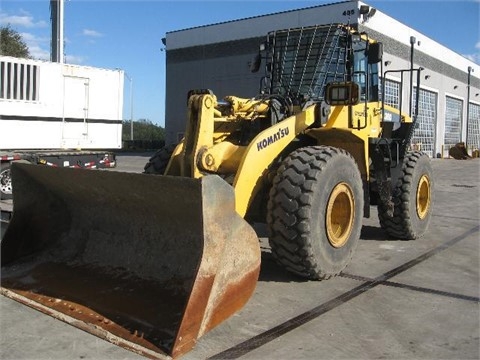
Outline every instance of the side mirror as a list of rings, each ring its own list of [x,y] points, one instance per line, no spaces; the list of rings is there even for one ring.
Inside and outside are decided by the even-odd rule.
[[[260,51],[249,63],[249,67],[251,72],[254,73],[258,72],[259,69],[261,64],[261,56]]]
[[[379,42],[375,43],[369,44],[368,51],[368,63],[371,64],[375,64],[381,61],[383,56],[383,43]]]
[[[327,84],[326,88],[326,92],[325,101],[328,105],[335,106],[342,105],[354,105],[358,104],[359,100],[359,96],[360,92],[359,85],[353,82],[336,82]]]

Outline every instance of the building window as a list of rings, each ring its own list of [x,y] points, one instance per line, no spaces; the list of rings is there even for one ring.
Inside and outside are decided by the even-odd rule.
[[[448,149],[456,144],[461,141],[461,133],[462,115],[463,101],[458,99],[446,96],[445,130],[444,143],[446,152]]]
[[[437,94],[433,92],[422,89],[419,90],[419,105],[417,121],[411,143],[412,150],[419,150],[424,152],[431,157],[435,157],[435,135],[437,111]],[[415,114],[415,101],[417,88],[413,89],[413,111]]]
[[[39,75],[39,67],[36,65],[22,63],[18,63],[6,61],[0,61],[0,99],[11,100],[34,101],[38,101]]]
[[[480,149],[480,105],[469,103],[469,117],[467,125],[467,144],[469,150]]]

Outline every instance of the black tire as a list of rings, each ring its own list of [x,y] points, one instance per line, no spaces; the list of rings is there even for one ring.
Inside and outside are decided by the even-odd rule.
[[[378,204],[378,214],[381,226],[391,237],[406,240],[413,240],[423,236],[427,229],[431,218],[433,201],[433,173],[429,157],[425,154],[420,152],[410,152],[405,158],[402,165],[401,173],[392,192],[392,200],[394,204],[394,209],[393,218],[387,215],[385,204]]]
[[[165,171],[167,167],[172,154],[173,154],[176,145],[172,144],[163,147],[156,152],[149,160],[144,167],[144,173],[149,174],[164,175]]]
[[[358,167],[353,158],[345,151],[337,148],[322,146],[311,146],[296,150],[287,156],[279,168],[269,195],[267,221],[269,232],[269,241],[273,256],[279,264],[288,270],[303,277],[314,280],[327,279],[340,273],[349,263],[357,245],[361,230],[364,204],[363,186]]]
[[[13,189],[11,176],[10,174],[10,170],[11,164],[9,163],[2,163],[0,166],[0,199],[3,200],[9,200],[13,198],[12,189]]]

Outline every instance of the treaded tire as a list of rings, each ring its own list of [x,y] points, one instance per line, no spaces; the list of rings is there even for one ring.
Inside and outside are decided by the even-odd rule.
[[[291,272],[306,278],[314,280],[328,279],[340,273],[350,262],[360,236],[362,224],[364,200],[362,180],[357,165],[352,157],[345,150],[324,146],[312,146],[295,150],[285,158],[277,172],[269,196],[267,219],[269,234],[269,241],[273,256],[279,264]],[[347,203],[348,213],[346,225],[347,231],[336,239],[343,239],[337,243],[331,241],[328,230],[332,228],[332,219],[328,220],[328,208],[331,203],[337,204],[335,192],[345,190],[338,199],[349,199]],[[341,221],[342,215],[336,217]],[[332,209],[341,208],[335,205]]]
[[[433,199],[433,173],[429,157],[425,154],[421,152],[410,152],[405,158],[402,167],[401,174],[392,193],[392,200],[394,204],[394,210],[393,217],[389,217],[386,213],[386,207],[382,204],[378,204],[378,214],[381,226],[391,237],[406,240],[413,240],[423,236],[427,229],[431,218]]]
[[[144,167],[144,173],[149,174],[164,175],[166,169],[168,165],[170,159],[175,149],[176,145],[172,144],[163,147],[156,152],[149,160]]]
[[[13,198],[12,189],[12,184],[10,168],[11,168],[11,163],[3,163],[1,164],[0,165],[0,199],[3,200],[9,200]]]

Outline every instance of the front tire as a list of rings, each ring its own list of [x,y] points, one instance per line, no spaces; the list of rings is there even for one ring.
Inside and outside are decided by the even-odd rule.
[[[144,173],[147,174],[164,175],[168,165],[171,157],[175,149],[176,145],[168,145],[163,147],[156,152],[149,160],[144,167]]]
[[[350,262],[359,239],[362,223],[364,202],[362,181],[358,167],[353,158],[345,150],[323,146],[313,146],[296,150],[287,156],[278,170],[269,197],[267,220],[269,231],[269,240],[273,256],[277,262],[288,270],[303,277],[314,280],[327,279],[340,273]]]
[[[410,152],[405,158],[402,167],[402,172],[393,190],[392,199],[394,206],[393,218],[388,216],[384,204],[379,204],[378,209],[378,214],[381,226],[391,237],[406,240],[413,240],[423,236],[427,229],[432,215],[433,195],[433,173],[429,157],[425,154],[420,152]]]

